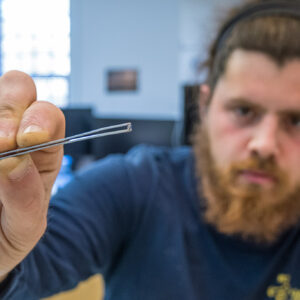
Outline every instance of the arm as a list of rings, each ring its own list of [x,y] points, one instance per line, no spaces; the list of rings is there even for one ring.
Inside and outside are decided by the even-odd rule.
[[[76,176],[74,180],[58,193],[50,202],[48,226],[46,233],[34,249],[18,267],[15,273],[16,281],[11,283],[12,289],[0,298],[3,299],[20,299],[24,295],[30,295],[30,299],[36,299],[49,296],[55,293],[75,287],[77,283],[96,273],[110,274],[113,268],[120,257],[121,249],[127,245],[129,239],[137,228],[138,217],[140,208],[132,203],[135,196],[130,180],[133,177],[128,174],[124,157],[114,156],[96,163],[91,169]]]
[[[4,281],[8,274],[31,250],[46,230],[48,205],[52,186],[60,167],[63,150],[61,146],[48,150],[40,151],[33,154],[6,159],[0,161],[0,207],[1,211],[0,222],[0,279]],[[0,78],[0,152],[5,151],[19,147],[23,147],[63,137],[64,133],[64,117],[61,111],[50,103],[36,101],[36,90],[32,79],[24,73],[16,71],[12,71],[7,73]]]
[[[119,252],[132,234],[136,227],[140,206],[132,204],[133,199],[140,199],[136,195],[136,187],[142,184],[131,184],[138,178],[149,189],[150,183],[137,174],[130,176],[124,165],[124,160],[104,163],[93,171],[78,177],[51,202],[49,214],[48,207],[52,186],[58,173],[63,152],[62,147],[54,147],[47,150],[36,152],[32,154],[0,161],[0,206],[1,210],[0,223],[0,275],[4,282],[0,286],[0,299],[37,299],[73,287],[80,281],[97,272],[108,273],[117,261]],[[14,148],[18,146],[22,147],[63,137],[64,131],[64,118],[60,110],[48,103],[35,101],[35,88],[32,79],[24,73],[13,71],[0,78],[0,132],[6,129],[6,136],[0,134],[0,152]],[[149,194],[145,189],[143,195]],[[32,131],[27,131],[28,126]]]

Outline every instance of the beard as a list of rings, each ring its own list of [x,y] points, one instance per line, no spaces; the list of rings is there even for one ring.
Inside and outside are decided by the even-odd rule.
[[[195,154],[196,164],[196,173],[199,182],[198,187],[198,193],[202,199],[204,195],[204,208],[203,212],[204,220],[215,227],[218,231],[227,235],[237,235],[246,240],[250,240],[259,243],[271,243],[277,240],[282,233],[297,224],[300,218],[300,183],[296,186],[292,186],[287,173],[279,169],[273,159],[263,159],[257,155],[243,161],[235,162],[225,169],[218,168],[212,155],[208,133],[204,126],[199,124],[196,129],[193,139],[193,149]],[[276,183],[269,188],[262,187],[261,185],[253,183],[246,183],[239,181],[242,170],[252,170],[264,172],[272,175]]]

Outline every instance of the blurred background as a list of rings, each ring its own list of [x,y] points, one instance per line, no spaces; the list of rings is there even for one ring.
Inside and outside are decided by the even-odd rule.
[[[67,120],[67,136],[106,125],[132,121],[134,130],[130,135],[109,137],[71,145],[65,147],[65,153],[72,156],[72,170],[76,169],[89,162],[115,152],[125,152],[136,144],[143,143],[170,146],[187,144],[194,108],[191,102],[197,85],[205,80],[205,71],[199,72],[198,67],[201,62],[205,61],[208,48],[218,25],[217,19],[234,4],[242,0],[228,0],[224,3],[216,0],[153,0],[149,1],[133,0],[126,1],[116,0],[0,0],[0,74],[16,68],[33,76],[37,86],[38,99],[50,101],[62,108]]]
[[[100,127],[129,121],[133,123],[133,133],[92,140],[66,146],[63,167],[53,192],[68,181],[73,171],[111,153],[124,153],[137,144],[143,143],[166,146],[175,146],[189,143],[188,137],[195,118],[195,101],[198,86],[205,80],[205,71],[199,71],[199,66],[207,57],[207,51],[218,27],[220,17],[232,6],[243,0],[153,0],[149,1],[133,0],[0,0],[0,74],[16,68],[31,75],[37,84],[38,100],[47,100],[59,106],[65,114],[67,123],[66,132],[67,136]],[[100,299],[99,280],[93,278],[93,286],[97,286],[96,291],[93,295],[73,294],[67,299]],[[86,290],[95,291],[89,285]]]

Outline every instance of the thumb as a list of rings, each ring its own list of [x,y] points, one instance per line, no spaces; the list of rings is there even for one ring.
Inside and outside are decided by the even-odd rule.
[[[2,205],[1,220],[2,231],[9,243],[19,250],[24,250],[32,247],[38,240],[43,233],[46,227],[46,213],[48,204],[46,198],[42,180],[37,169],[29,155],[17,156],[19,157],[8,158],[0,161],[0,200]]]

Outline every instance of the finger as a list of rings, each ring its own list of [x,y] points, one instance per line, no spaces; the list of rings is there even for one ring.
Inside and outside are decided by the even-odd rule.
[[[25,147],[58,139],[63,138],[65,133],[65,120],[63,112],[52,104],[45,101],[37,101],[33,103],[25,111],[22,118],[17,135],[17,143],[19,147]],[[47,193],[51,193],[51,188],[59,171],[61,162],[63,155],[63,146],[61,145],[31,153],[31,157],[39,172],[44,183],[44,187]]]
[[[16,114],[20,113],[21,114],[32,102],[36,100],[36,88],[33,80],[30,76],[25,73],[18,71],[9,71],[0,77],[0,106],[9,110]]]
[[[3,205],[1,215],[1,223],[3,231],[6,235],[6,238],[14,245],[25,246],[30,244],[30,241],[35,242],[43,232],[46,224],[46,214],[48,202],[43,186],[43,183],[37,169],[31,159],[30,155],[25,155],[23,156],[10,158],[0,161],[0,198]]]
[[[61,110],[54,105],[48,102],[44,101],[36,101],[24,111],[22,118],[20,122],[18,131],[17,136],[17,143],[19,147],[25,147],[34,145],[58,139],[63,138],[65,133],[65,119],[63,114]],[[48,148],[43,151],[46,152],[51,152],[55,151],[55,148]]]
[[[11,71],[6,73],[0,77],[0,152],[7,151],[16,147],[15,135],[16,136],[18,129],[19,122],[23,113],[28,106],[36,100],[36,90],[35,85],[31,77],[23,72],[15,71]]]

